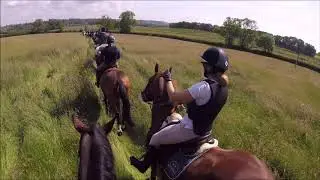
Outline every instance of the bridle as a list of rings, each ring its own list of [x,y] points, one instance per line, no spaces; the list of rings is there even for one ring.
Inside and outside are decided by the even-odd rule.
[[[147,102],[146,103],[153,107],[159,107],[157,108],[164,107],[174,107],[173,103],[169,99],[167,100],[163,100],[164,90],[165,83],[163,77],[161,76],[159,77],[159,81],[160,95],[156,97],[153,97],[155,98],[151,101]]]

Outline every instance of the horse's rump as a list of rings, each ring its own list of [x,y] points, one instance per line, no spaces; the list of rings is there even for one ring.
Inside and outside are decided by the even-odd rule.
[[[205,153],[199,158],[194,161],[188,168],[185,175],[191,179],[196,177],[200,179],[212,179],[213,176],[216,179],[226,180],[233,179],[249,179],[270,180],[274,178],[264,162],[260,160],[255,156],[247,152],[235,150],[227,150],[217,147],[211,149]]]
[[[126,90],[128,90],[130,86],[130,82],[128,76],[125,75],[125,73],[117,68],[109,68],[104,71],[101,77],[101,78],[100,82],[102,90],[104,86],[108,87],[107,89],[113,88],[113,91],[118,91],[118,83],[120,83],[119,80],[126,88]]]
[[[123,72],[116,68],[109,68],[103,72],[100,82],[100,86],[103,92],[105,98],[105,102],[107,109],[107,111],[114,115],[119,115],[117,119],[118,119],[117,122],[119,126],[118,135],[120,136],[122,133],[122,126],[124,126],[124,121],[128,122],[129,125],[133,127],[134,126],[134,122],[132,120],[130,109],[129,92],[130,82],[128,77]]]

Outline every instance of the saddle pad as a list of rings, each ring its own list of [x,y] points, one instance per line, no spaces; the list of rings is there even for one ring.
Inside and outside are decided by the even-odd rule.
[[[215,138],[213,143],[205,143],[199,148],[197,152],[191,155],[185,154],[181,151],[180,150],[172,155],[166,162],[165,164],[162,164],[164,171],[169,179],[174,180],[178,178],[188,167],[192,162],[200,157],[206,152],[212,148],[216,147],[218,146],[218,142]]]
[[[118,70],[118,68],[114,67],[110,68],[109,68],[104,71],[104,73],[108,73],[109,72]]]

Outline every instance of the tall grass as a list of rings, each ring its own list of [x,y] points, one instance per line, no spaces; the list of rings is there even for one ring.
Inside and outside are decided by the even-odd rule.
[[[79,135],[74,129],[70,121],[70,114],[76,109],[82,112],[87,112],[89,119],[96,120],[100,123],[106,122],[110,119],[105,112],[101,100],[101,94],[98,89],[93,86],[94,76],[90,69],[84,68],[83,64],[92,54],[93,49],[86,40],[77,33],[36,35],[7,38],[1,38],[1,162],[0,179],[75,179],[77,174],[77,167],[78,159],[77,155]],[[226,50],[231,62],[231,67],[228,73],[231,80],[229,100],[215,123],[214,133],[223,148],[233,148],[245,150],[256,154],[259,158],[264,159],[273,170],[276,176],[287,179],[319,179],[320,159],[320,125],[319,121],[320,113],[320,74],[299,67],[295,68],[290,64],[266,57],[234,50]],[[142,179],[147,178],[129,165],[128,159],[130,155],[141,155],[143,151],[143,145],[146,133],[150,123],[150,107],[139,99],[140,92],[144,87],[148,77],[152,75],[155,63],[160,63],[162,69],[173,66],[173,78],[177,80],[180,89],[185,88],[200,80],[202,74],[199,56],[208,46],[195,43],[152,37],[132,35],[116,35],[118,46],[122,53],[120,67],[129,77],[132,83],[130,98],[133,108],[133,116],[138,126],[134,129],[130,129],[120,138],[113,131],[108,137],[111,142],[115,158],[117,175],[119,179]]]

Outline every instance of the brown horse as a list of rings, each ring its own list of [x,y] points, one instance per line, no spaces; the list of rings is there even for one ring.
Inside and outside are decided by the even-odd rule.
[[[118,67],[113,66],[112,68],[105,70],[101,76],[99,83],[102,91],[104,95],[104,102],[107,108],[107,110],[112,116],[118,117],[117,120],[118,127],[117,134],[121,136],[125,127],[125,120],[130,126],[134,126],[131,115],[131,107],[129,99],[130,82],[128,76],[122,71],[117,68]],[[101,64],[101,58],[98,56],[96,59],[97,66]]]
[[[257,179],[270,180],[274,179],[272,173],[267,167],[265,163],[250,153],[237,150],[226,150],[216,147],[207,151],[201,156],[190,164],[184,171],[183,175],[179,176],[179,179],[192,179],[211,180],[215,179],[224,180],[234,180],[232,179],[250,180]],[[160,126],[167,116],[174,112],[176,107],[170,103],[166,90],[166,86],[162,77],[162,73],[160,73],[158,64],[155,65],[155,73],[149,80],[147,85],[141,95],[144,102],[153,102],[152,113],[152,125],[151,129],[154,131],[159,130]],[[169,179],[164,172],[163,168],[159,168],[161,172],[157,175],[153,165],[151,176],[151,179],[156,179],[156,176],[160,177],[164,179]],[[160,152],[158,157],[165,157],[170,155],[163,152],[160,147]],[[177,149],[173,151],[177,153]]]
[[[95,124],[90,126],[85,124],[79,116],[75,115],[72,118],[75,129],[81,134],[79,145],[79,157],[80,159],[78,169],[78,180],[89,180],[93,179],[98,180],[113,180],[117,178],[114,171],[114,159],[112,151],[111,146],[106,136],[110,132],[112,128],[112,124],[115,120],[115,118],[107,124],[102,128]]]

